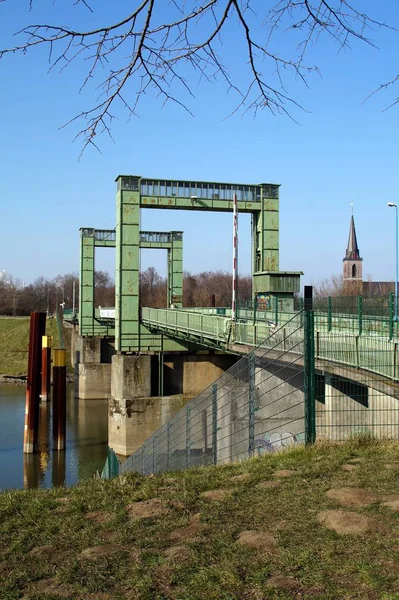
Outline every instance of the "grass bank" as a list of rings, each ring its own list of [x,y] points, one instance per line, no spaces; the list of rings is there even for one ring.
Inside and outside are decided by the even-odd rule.
[[[5,492],[0,495],[1,530],[0,541],[0,576],[3,580],[1,599],[48,600],[62,598],[77,600],[248,600],[304,598],[323,599],[395,600],[399,598],[398,534],[399,530],[399,445],[362,439],[342,445],[295,449],[279,455],[269,455],[240,464],[200,469],[143,478],[135,474],[108,481],[93,481],[68,489]]]
[[[4,317],[0,316],[0,375],[7,375],[16,377],[21,376],[25,376],[27,373],[29,334],[29,317]],[[46,330],[47,335],[53,336],[54,341],[54,345],[59,345],[59,337],[55,318],[47,319]],[[64,329],[64,335],[66,347],[69,348],[68,337],[68,330]]]

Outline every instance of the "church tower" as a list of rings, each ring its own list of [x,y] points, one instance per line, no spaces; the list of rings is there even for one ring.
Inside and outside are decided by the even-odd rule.
[[[344,283],[355,282],[360,283],[363,277],[362,270],[362,257],[361,259],[357,242],[355,226],[353,214],[352,213],[350,225],[348,244],[346,251],[346,255],[343,261],[343,279]]]

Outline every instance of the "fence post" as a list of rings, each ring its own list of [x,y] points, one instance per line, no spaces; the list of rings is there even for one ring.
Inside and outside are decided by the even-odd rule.
[[[217,385],[215,382],[212,386],[212,446],[213,464],[216,465],[217,463]]]
[[[170,423],[168,420],[167,427],[167,441],[166,460],[166,467],[168,471],[170,468],[170,427]]]
[[[360,336],[362,334],[363,324],[363,303],[362,301],[363,299],[361,295],[358,295],[357,299],[358,313],[358,332]]]
[[[248,439],[248,455],[252,456],[254,452],[255,432],[255,356],[251,353],[248,358],[249,358],[249,384],[248,407],[249,425],[248,432],[249,430]]]
[[[188,467],[190,463],[190,417],[191,407],[187,404],[186,411],[186,467]]]
[[[304,354],[304,390],[305,412],[305,444],[314,444],[316,437],[315,395],[315,358],[314,335],[314,319],[312,290],[312,286],[305,286],[305,307]]]
[[[332,301],[331,296],[328,296],[327,303],[327,326],[328,332],[331,332],[332,328]]]
[[[389,340],[392,340],[394,335],[394,294],[390,291],[389,298]]]

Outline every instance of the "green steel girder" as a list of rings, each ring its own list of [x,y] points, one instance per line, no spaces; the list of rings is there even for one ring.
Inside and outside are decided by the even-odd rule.
[[[152,179],[134,175],[121,175],[116,178],[117,189],[116,245],[117,249],[116,274],[116,349],[121,352],[131,351],[134,346],[133,338],[137,338],[139,318],[139,307],[138,298],[134,291],[139,269],[138,254],[138,235],[140,224],[140,208],[148,208],[232,212],[233,206],[233,194],[237,194],[238,212],[252,213],[252,237],[253,273],[260,271],[279,271],[279,184],[244,184]],[[168,298],[169,306],[181,307],[182,276],[169,254],[168,265],[169,284],[168,289]],[[180,253],[179,240],[174,240],[174,248]]]
[[[138,204],[141,208],[174,209],[227,212],[232,212],[233,206],[232,195],[237,193],[238,211],[252,214],[252,236],[253,272],[262,271],[279,271],[279,184],[244,184],[152,179],[134,175],[119,175],[117,179],[117,194],[132,193],[136,195]]]
[[[79,334],[85,336],[110,335],[114,328],[114,324],[105,320],[96,320],[94,312],[94,287],[95,247],[116,247],[116,230],[101,230],[93,228],[81,228],[81,253],[79,309]],[[164,249],[168,250],[168,306],[173,305],[181,309],[182,295],[182,256],[183,233],[179,231],[165,232],[159,232],[141,231],[139,235],[139,248]],[[138,278],[136,284],[136,295],[138,299]],[[140,339],[140,329],[137,329],[137,339]]]

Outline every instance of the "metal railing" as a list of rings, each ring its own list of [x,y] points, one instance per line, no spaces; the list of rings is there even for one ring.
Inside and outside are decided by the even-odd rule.
[[[231,340],[231,327],[232,323],[231,319],[219,316],[174,309],[164,309],[142,308],[141,313],[141,320],[143,324],[150,327],[154,327],[171,335],[188,338],[203,342],[206,340],[226,344]]]

